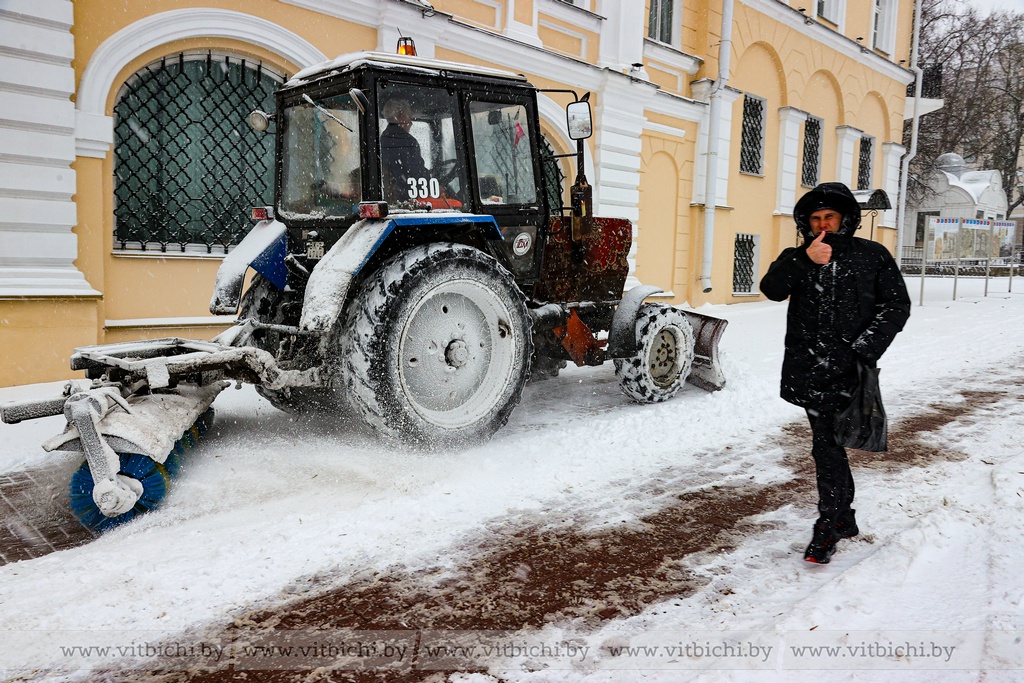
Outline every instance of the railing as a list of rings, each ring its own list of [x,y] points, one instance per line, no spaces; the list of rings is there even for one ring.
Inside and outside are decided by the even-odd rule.
[[[932,64],[930,65],[922,65],[922,98],[937,99],[942,99],[942,88],[943,64]],[[915,93],[915,83],[911,82],[907,88],[907,97],[914,97]]]
[[[973,258],[927,260],[925,276],[947,277],[957,275],[965,277],[986,276],[986,269],[989,275],[998,277],[1010,275],[1011,265],[1014,275],[1021,274],[1021,264],[1024,264],[1024,250],[1017,248],[1011,256],[987,259]],[[923,248],[903,246],[901,250],[901,272],[910,275],[921,275]]]

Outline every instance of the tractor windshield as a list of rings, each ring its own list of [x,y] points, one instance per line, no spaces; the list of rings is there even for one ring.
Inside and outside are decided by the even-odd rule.
[[[361,186],[359,124],[358,111],[350,96],[346,94],[316,100],[305,94],[300,102],[286,109],[284,115],[283,163],[280,213],[284,217],[300,217],[335,218],[352,216],[354,208],[362,198]]]

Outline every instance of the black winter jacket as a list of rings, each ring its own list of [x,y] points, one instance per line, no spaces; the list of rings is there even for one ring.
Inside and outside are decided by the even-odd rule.
[[[780,396],[790,403],[818,410],[844,407],[857,380],[856,363],[858,357],[871,366],[879,359],[909,318],[911,302],[897,265],[884,245],[845,234],[856,229],[856,225],[842,227],[839,233],[827,234],[823,240],[833,248],[831,262],[823,266],[813,263],[805,253],[812,238],[809,229],[805,230],[805,245],[785,249],[770,267],[760,284],[761,292],[771,300],[780,301],[790,298]]]

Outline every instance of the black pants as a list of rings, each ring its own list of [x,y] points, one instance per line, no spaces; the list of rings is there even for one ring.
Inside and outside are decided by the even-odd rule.
[[[812,433],[812,454],[816,467],[816,475],[819,500],[818,505],[819,515],[835,521],[839,516],[850,509],[854,498],[854,482],[845,449],[837,442],[834,433],[834,421],[837,410],[828,409],[817,411],[808,409],[807,413]]]

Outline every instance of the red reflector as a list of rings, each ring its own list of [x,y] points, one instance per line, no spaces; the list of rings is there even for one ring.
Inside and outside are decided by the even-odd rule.
[[[252,220],[258,221],[272,220],[272,210],[268,207],[253,207],[251,211]]]
[[[385,202],[361,202],[359,205],[359,217],[364,219],[375,218],[385,218],[388,214],[388,204]]]

